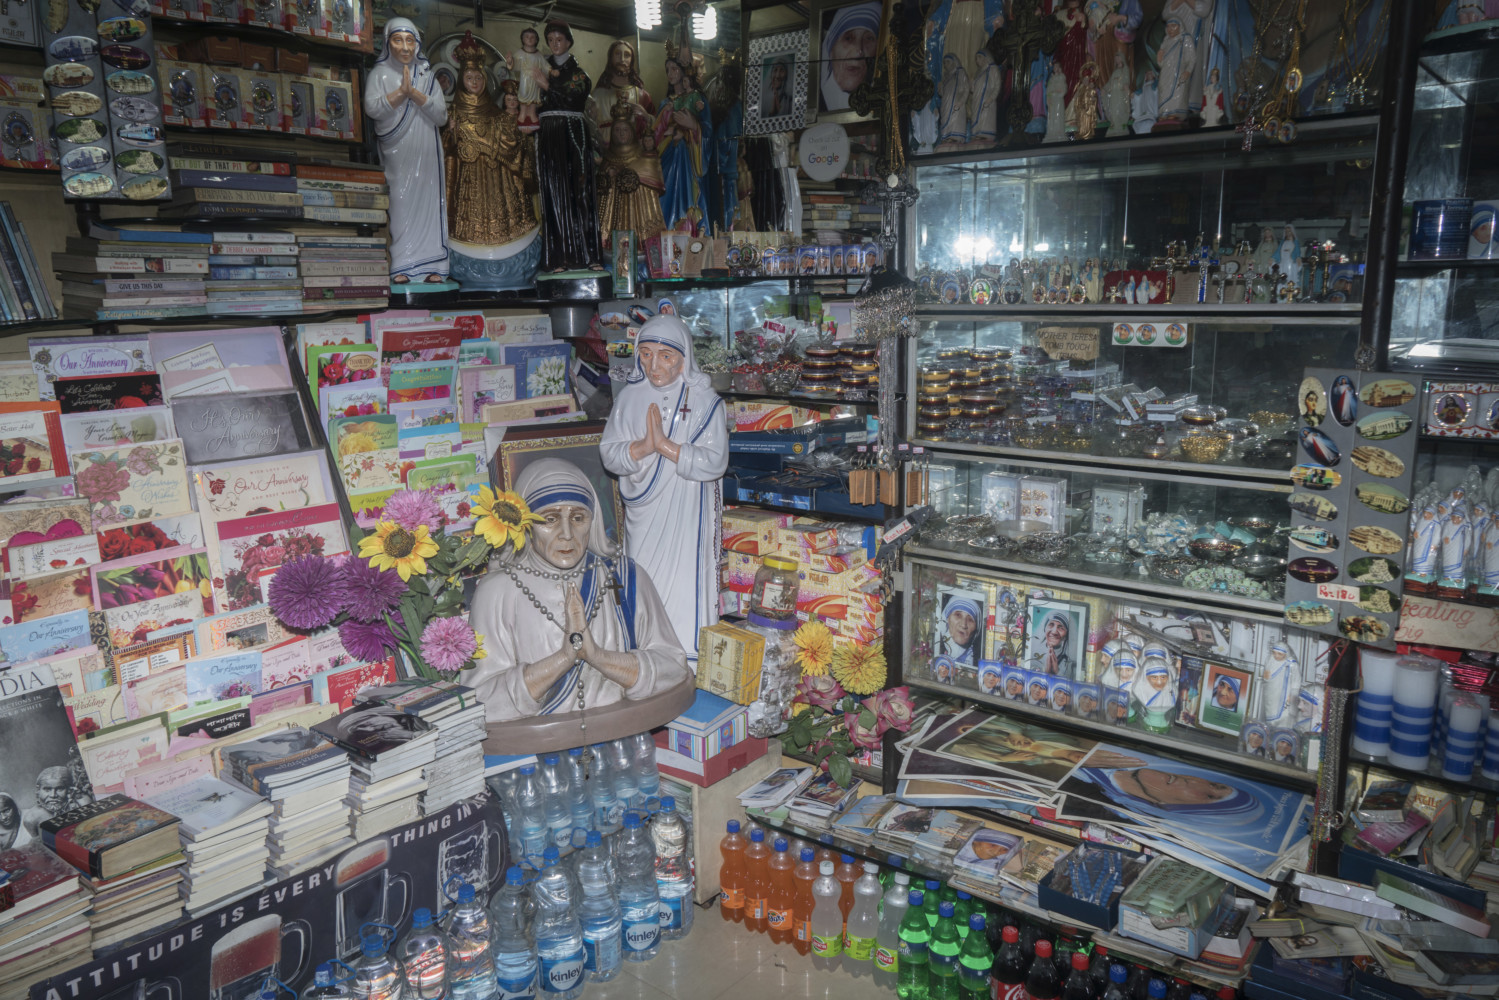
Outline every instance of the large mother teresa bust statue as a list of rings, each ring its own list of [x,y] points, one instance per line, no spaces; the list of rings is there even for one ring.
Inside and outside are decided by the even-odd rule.
[[[485,638],[486,654],[467,680],[484,703],[490,735],[485,748],[490,753],[533,753],[564,749],[645,731],[673,719],[692,704],[695,683],[650,575],[617,553],[603,528],[597,496],[587,477],[576,466],[559,459],[540,459],[527,466],[514,485],[532,511],[541,517],[524,548],[495,557],[472,600],[471,623]]]

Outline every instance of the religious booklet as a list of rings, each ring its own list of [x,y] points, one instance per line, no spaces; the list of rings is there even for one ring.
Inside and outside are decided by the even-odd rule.
[[[1303,934],[1289,937],[1277,937],[1270,939],[1270,943],[1280,957],[1292,960],[1367,955],[1371,951],[1355,928],[1333,926],[1318,928]]]
[[[805,782],[809,781],[816,770],[810,767],[796,768],[782,768],[772,772],[754,785],[738,795],[742,807],[769,810],[775,809],[798,792]]]
[[[1461,929],[1480,937],[1488,937],[1491,924],[1483,910],[1385,871],[1376,871],[1376,893],[1381,898],[1404,908]]]

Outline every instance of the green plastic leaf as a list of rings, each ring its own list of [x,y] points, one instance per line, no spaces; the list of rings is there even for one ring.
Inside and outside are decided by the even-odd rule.
[[[851,783],[853,778],[852,767],[848,759],[841,755],[835,755],[828,760],[829,772],[835,782],[841,787],[848,787]]]

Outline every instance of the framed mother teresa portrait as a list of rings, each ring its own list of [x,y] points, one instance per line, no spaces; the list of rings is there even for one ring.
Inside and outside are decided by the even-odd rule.
[[[511,490],[520,475],[529,464],[541,458],[558,458],[572,463],[587,476],[600,499],[606,532],[613,542],[621,543],[620,527],[624,522],[624,506],[617,479],[604,468],[599,448],[604,426],[603,420],[506,428],[491,461],[491,471],[499,490]]]
[[[808,32],[804,29],[753,38],[749,41],[749,56],[745,66],[743,135],[762,135],[799,129],[805,125],[808,90]]]
[[[815,6],[812,22],[818,32],[813,47],[817,60],[812,72],[818,121],[848,122],[869,118],[850,109],[850,100],[854,91],[872,78],[879,34],[882,6],[881,0],[861,0],[852,4],[842,0],[823,0]]]
[[[1027,606],[1027,638],[1022,666],[1037,675],[1052,676],[1070,679],[1083,679],[1083,668],[1087,634],[1089,608],[1086,603],[1052,598],[1032,597]]]
[[[1203,669],[1198,717],[1199,727],[1238,737],[1244,725],[1250,704],[1252,677],[1250,672],[1224,664],[1208,661]]]

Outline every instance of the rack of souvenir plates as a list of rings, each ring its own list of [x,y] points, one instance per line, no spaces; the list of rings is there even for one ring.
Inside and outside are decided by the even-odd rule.
[[[1005,714],[1144,747],[1162,747],[1196,756],[1230,757],[1235,764],[1288,784],[1310,785],[1320,756],[1323,688],[1329,663],[1327,640],[1285,624],[1277,614],[1164,605],[1144,595],[1123,595],[1106,581],[1076,573],[1060,580],[1033,573],[1023,564],[979,557],[958,565],[935,546],[911,548],[906,560],[906,630],[911,639],[905,678],[910,685],[958,695]]]

